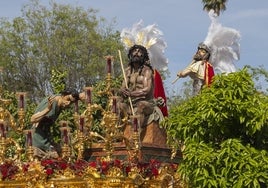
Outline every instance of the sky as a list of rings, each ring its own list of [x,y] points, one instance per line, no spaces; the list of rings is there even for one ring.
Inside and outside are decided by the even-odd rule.
[[[176,77],[177,72],[187,66],[190,62],[194,53],[196,52],[197,45],[206,38],[209,26],[211,22],[207,13],[203,9],[203,5],[201,0],[167,0],[163,1],[149,0],[54,0],[56,3],[80,6],[86,9],[92,8],[98,10],[97,16],[103,17],[108,21],[116,20],[115,29],[120,31],[124,28],[128,28],[142,19],[145,26],[153,24],[157,24],[158,28],[163,32],[163,37],[168,46],[165,50],[165,55],[169,62],[168,66],[170,73],[170,77],[164,83],[169,92],[180,92],[181,87],[181,83],[188,80],[179,80],[174,84],[170,84]],[[219,22],[224,26],[233,28],[239,31],[241,35],[240,46],[240,60],[236,62],[237,71],[247,65],[255,67],[263,66],[268,71],[268,5],[268,0],[260,0],[256,1],[248,0],[229,0],[226,5],[227,9],[219,16]],[[11,19],[21,15],[21,9],[24,4],[29,3],[29,0],[0,0],[0,17],[6,17]],[[49,6],[49,0],[40,0],[41,4]]]

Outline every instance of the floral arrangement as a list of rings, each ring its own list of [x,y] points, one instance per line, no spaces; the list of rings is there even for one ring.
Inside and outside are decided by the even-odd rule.
[[[54,174],[63,174],[67,169],[71,171],[75,176],[80,176],[82,177],[85,173],[87,168],[91,168],[95,170],[101,177],[105,177],[111,168],[115,167],[119,168],[124,176],[127,177],[133,168],[138,169],[139,174],[146,179],[150,179],[154,178],[158,176],[162,166],[163,168],[163,163],[156,160],[151,160],[147,163],[136,162],[130,161],[124,161],[116,159],[109,161],[105,160],[101,158],[98,158],[94,161],[89,162],[84,160],[68,161],[61,159],[46,159],[39,161],[35,161],[31,163],[38,163],[41,168],[41,172],[48,178],[53,177]],[[15,179],[17,173],[21,172],[25,174],[29,171],[31,167],[30,163],[26,163],[22,165],[19,165],[12,161],[6,161],[0,165],[0,169],[1,177],[2,181]],[[164,165],[168,165],[170,169],[174,170],[174,173],[177,169],[177,164],[170,163]]]
[[[13,179],[15,175],[15,174],[19,172],[19,167],[16,165],[15,165],[13,161],[7,161],[5,162],[1,164],[0,163],[0,167],[1,179],[4,180],[9,179]]]

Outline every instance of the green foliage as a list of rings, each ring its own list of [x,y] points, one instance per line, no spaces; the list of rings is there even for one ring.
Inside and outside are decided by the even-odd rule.
[[[51,77],[50,81],[52,85],[52,90],[53,88],[54,93],[59,93],[63,91],[66,87],[66,83],[65,80],[67,76],[67,73],[66,72],[62,72],[58,70],[54,69],[52,69]]]
[[[184,176],[188,178],[190,184],[194,187],[217,187],[216,185],[222,185],[218,187],[239,187],[242,182],[243,187],[260,187],[262,183],[268,186],[268,180],[267,176],[268,168],[261,160],[267,161],[268,157],[267,153],[268,147],[268,97],[255,89],[251,74],[249,74],[247,68],[237,72],[226,75],[216,75],[214,82],[210,88],[204,88],[200,94],[182,103],[181,105],[172,107],[169,113],[169,118],[165,120],[163,124],[166,128],[168,133],[169,143],[175,147],[179,146],[179,141],[184,142],[186,149],[183,153],[184,158],[183,163],[180,168],[180,173]]]
[[[268,91],[268,85],[263,83],[268,82],[268,71],[266,70],[265,70],[264,66],[255,67],[247,66],[247,67],[251,73],[257,89],[262,91],[266,93],[267,95]]]
[[[211,145],[202,142],[198,143],[193,141],[189,141],[184,152],[185,156],[183,162],[180,166],[179,173],[187,175],[191,187],[234,187],[238,188],[243,187],[254,188],[266,186],[268,185],[268,153],[264,150],[259,151],[249,145],[244,145],[237,139],[227,139],[221,143],[220,148],[216,149]]]
[[[62,5],[51,1],[49,7],[45,7],[40,4],[38,0],[32,0],[22,8],[22,17],[17,17],[10,21],[5,19],[0,19],[0,65],[4,68],[3,77],[4,88],[10,91],[14,92],[19,90],[28,92],[28,97],[34,102],[40,101],[43,97],[51,94],[55,92],[51,82],[52,70],[57,70],[66,75],[65,81],[66,87],[81,90],[86,86],[91,86],[95,84],[100,80],[104,79],[106,75],[106,62],[104,57],[108,55],[117,56],[119,50],[124,50],[123,46],[120,41],[120,33],[113,30],[114,22],[110,23],[106,23],[105,19],[96,17],[97,10],[91,9],[86,10],[82,7],[73,7],[69,5]],[[121,74],[120,70],[120,66],[114,66],[114,72],[115,76]]]

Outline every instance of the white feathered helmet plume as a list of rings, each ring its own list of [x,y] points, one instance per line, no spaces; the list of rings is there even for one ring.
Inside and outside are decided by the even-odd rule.
[[[121,38],[121,40],[128,51],[132,46],[136,45],[140,45],[144,46],[147,50],[149,54],[150,62],[153,68],[163,71],[167,71],[168,69],[168,65],[167,67],[168,62],[167,58],[164,55],[164,50],[166,49],[167,45],[165,41],[164,41],[162,37],[163,35],[162,31],[158,29],[156,24],[150,25],[146,26],[148,27],[143,27],[143,22],[141,19],[139,22],[134,24],[131,28],[124,28],[120,34]]]
[[[211,50],[210,59],[210,63],[213,65],[214,69],[219,71],[223,73],[228,73],[236,71],[236,69],[235,62],[239,60],[240,58],[240,46],[239,42],[241,37],[239,31],[236,30],[232,28],[224,27],[219,23],[217,19],[218,17],[214,12],[212,9],[209,13],[209,16],[211,20],[211,24],[209,28],[207,36],[204,42],[204,44],[208,46]]]

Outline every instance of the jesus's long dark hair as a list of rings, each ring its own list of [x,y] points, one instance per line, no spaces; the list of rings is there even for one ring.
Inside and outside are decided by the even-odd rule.
[[[133,67],[132,66],[131,60],[132,56],[131,58],[132,52],[136,49],[140,49],[142,51],[143,55],[143,61],[141,62],[140,73],[142,70],[143,66],[147,66],[151,69],[153,70],[153,69],[150,63],[149,55],[147,50],[144,46],[140,45],[133,45],[129,50],[128,55],[129,61],[130,59],[129,66]]]

